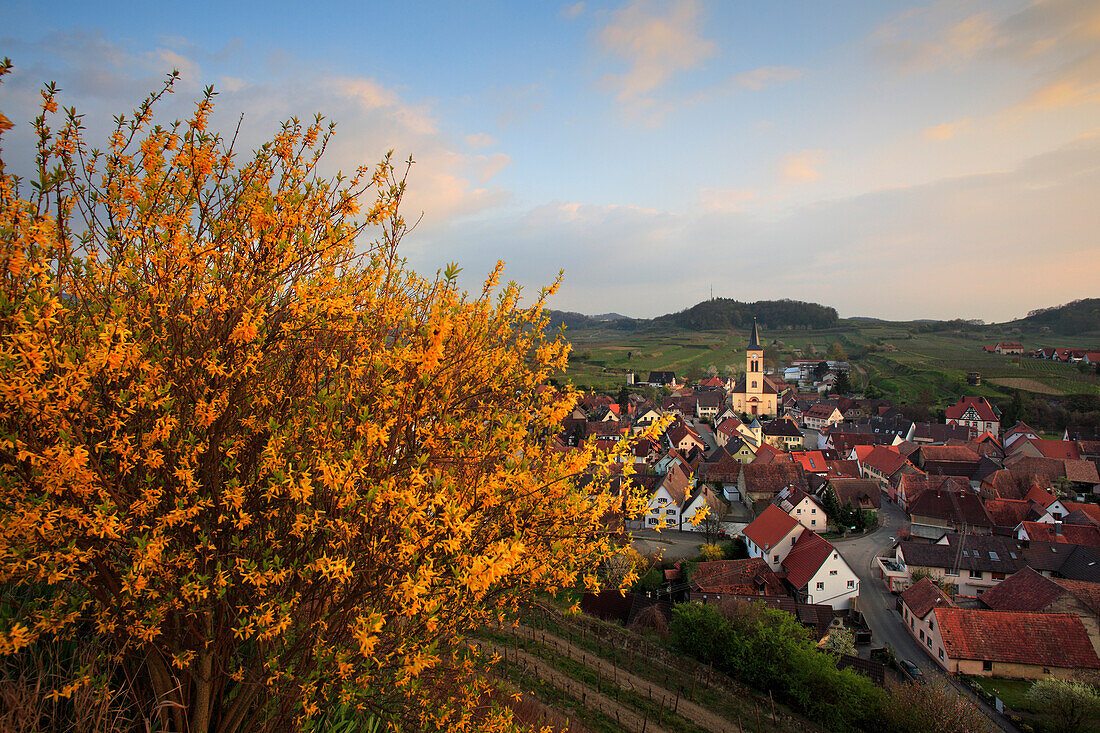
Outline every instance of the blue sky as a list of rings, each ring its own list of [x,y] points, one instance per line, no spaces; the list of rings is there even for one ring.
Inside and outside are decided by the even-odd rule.
[[[506,261],[508,275],[535,290],[565,269],[564,286],[552,305],[562,309],[647,316],[683,309],[713,293],[738,299],[797,298],[834,305],[844,314],[892,318],[963,317],[1004,320],[1038,307],[1099,294],[1100,271],[1100,4],[1087,1],[741,3],[700,0],[614,3],[178,3],[142,2],[61,3],[0,0],[0,48],[18,67],[0,89],[0,109],[21,127],[5,135],[4,161],[18,170],[31,160],[28,125],[41,83],[56,79],[64,99],[86,113],[90,135],[102,137],[111,115],[129,109],[173,67],[184,79],[162,112],[181,117],[205,83],[219,89],[217,123],[228,131],[244,112],[244,141],[251,146],[270,136],[281,119],[321,112],[340,123],[330,170],[376,161],[387,149],[415,160],[405,214],[424,218],[402,245],[412,265],[429,272],[456,260],[473,288],[498,258]]]

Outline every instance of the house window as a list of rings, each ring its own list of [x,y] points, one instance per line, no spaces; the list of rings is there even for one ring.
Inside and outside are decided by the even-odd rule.
[[[778,563],[779,563],[779,555],[774,555],[773,558],[773,562]]]
[[[847,587],[850,589],[855,587],[855,581],[851,580],[847,580]]]
[[[811,511],[812,514],[816,514],[816,508],[812,508]]]
[[[818,582],[817,585],[817,590],[824,590],[824,582]]]
[[[931,635],[929,635],[926,640],[926,645],[927,643],[928,648],[932,648],[932,640]]]
[[[831,576],[836,576],[838,573],[838,571],[836,570],[831,570],[830,573]]]
[[[944,660],[944,651],[942,648],[938,650],[938,655],[941,661]]]
[[[813,520],[812,521],[812,526],[816,526],[816,519],[815,519]]]
[[[984,574],[983,571],[977,570],[979,571],[970,570],[970,577],[977,579],[982,579]]]
[[[958,576],[959,574],[958,570],[954,568],[945,568],[945,575],[954,576]]]
[[[992,572],[991,575],[992,579],[997,580],[1002,580],[1006,578],[1005,573],[1001,572]]]
[[[666,511],[666,515],[673,515],[675,514],[675,510],[673,509],[669,509],[667,510]]]
[[[993,661],[983,661],[983,671],[989,672],[993,672]]]
[[[922,642],[925,640],[925,634],[923,630],[922,629],[919,633],[919,637]]]
[[[931,619],[929,621],[929,626],[930,630],[934,630],[934,621],[935,620]]]

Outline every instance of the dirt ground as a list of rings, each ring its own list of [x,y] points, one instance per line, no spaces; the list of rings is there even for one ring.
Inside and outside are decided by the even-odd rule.
[[[1064,395],[1065,392],[1052,387],[1032,378],[993,378],[986,380],[994,384],[1007,387],[1041,394],[1056,395]]]

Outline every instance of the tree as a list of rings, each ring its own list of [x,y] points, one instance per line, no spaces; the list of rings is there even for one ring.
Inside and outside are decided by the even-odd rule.
[[[857,651],[854,640],[854,636],[850,630],[841,627],[831,629],[826,640],[823,648],[825,652],[835,657],[839,657],[843,655],[856,655]]]
[[[1027,699],[1046,713],[1052,720],[1059,730],[1068,733],[1076,733],[1087,729],[1087,722],[1100,716],[1100,696],[1095,688],[1078,681],[1058,679],[1052,677],[1036,681],[1027,692]]]
[[[842,345],[837,342],[833,342],[829,347],[827,354],[829,360],[836,361],[847,361],[848,357]]]
[[[518,285],[499,286],[500,265],[473,297],[458,290],[455,266],[426,279],[409,270],[397,251],[406,224],[397,212],[405,181],[389,162],[326,180],[316,172],[333,126],[292,120],[249,158],[207,127],[214,102],[209,88],[186,123],[154,126],[152,109],[173,80],[118,123],[105,151],[90,150],[74,109],[57,121],[56,89],[47,86],[37,132],[36,178],[25,199],[21,184],[0,165],[0,582],[18,601],[0,613],[0,655],[26,654],[50,639],[78,639],[103,663],[72,684],[94,681],[132,695],[137,713],[158,730],[222,731],[306,728],[339,703],[414,730],[496,729],[506,722],[501,712],[471,717],[486,688],[463,637],[538,593],[598,582],[590,570],[616,551],[601,522],[622,500],[608,491],[601,456],[590,486],[573,479],[598,456],[590,450],[563,455],[544,442],[576,402],[574,391],[536,389],[565,366],[569,345],[545,334],[547,290],[523,306]],[[637,511],[642,499],[631,492],[624,510]],[[110,662],[122,671],[105,678]]]
[[[852,390],[852,386],[850,380],[849,373],[844,370],[839,370],[837,376],[837,381],[835,389],[836,393],[843,395],[849,394]]]
[[[891,733],[970,733],[990,730],[989,724],[983,713],[972,703],[942,683],[930,681],[924,684],[903,684],[892,687],[884,708],[885,730]]]
[[[620,388],[617,398],[617,403],[620,409],[620,416],[624,418],[629,417],[629,412],[630,396],[629,391],[625,385]]]

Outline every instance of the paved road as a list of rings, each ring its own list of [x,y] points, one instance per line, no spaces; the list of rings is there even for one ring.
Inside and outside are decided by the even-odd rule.
[[[663,530],[659,533],[651,529],[639,529],[630,531],[634,538],[631,546],[644,556],[660,554],[664,559],[676,560],[694,556],[699,553],[699,545],[705,543],[706,537],[704,533],[684,532],[674,529]]]
[[[966,697],[979,706],[995,724],[1003,730],[1015,733],[1017,729],[1006,719],[987,706],[934,663],[907,631],[896,608],[897,598],[889,592],[873,567],[873,559],[880,554],[886,554],[896,539],[898,529],[908,524],[908,518],[895,504],[884,500],[879,514],[882,524],[877,531],[852,540],[834,540],[836,547],[860,579],[859,607],[872,631],[874,646],[890,645],[900,659],[909,659],[920,668],[926,677],[946,680],[957,693]]]

